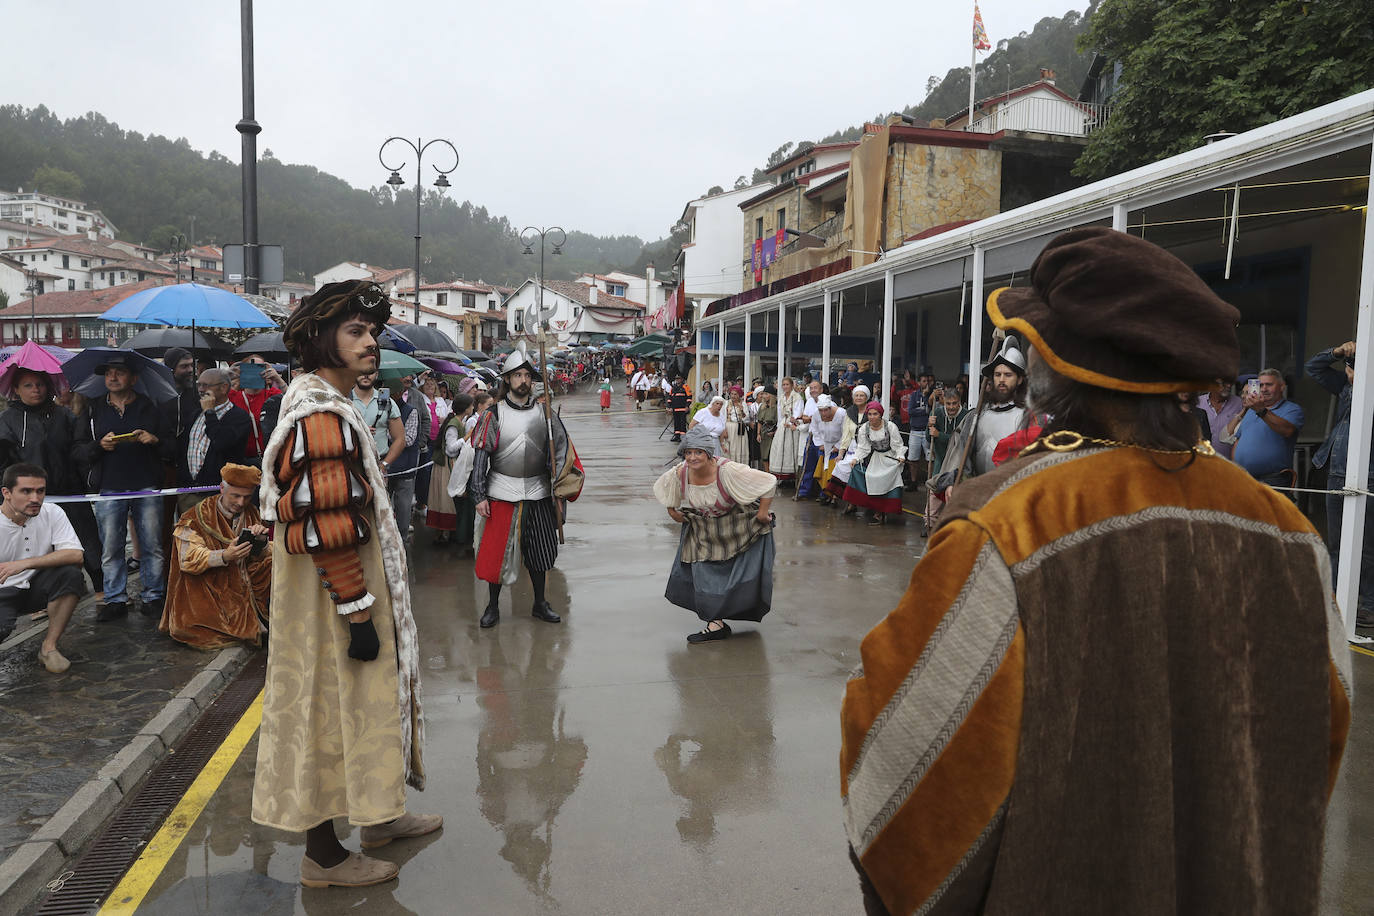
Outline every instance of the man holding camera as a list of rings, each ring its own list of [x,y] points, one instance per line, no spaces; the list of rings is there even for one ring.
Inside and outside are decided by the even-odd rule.
[[[222,467],[219,496],[197,503],[179,518],[173,537],[175,555],[169,566],[167,600],[158,628],[179,641],[199,649],[220,649],[242,640],[256,645],[265,628],[271,585],[271,555],[265,550],[269,533],[251,499],[261,481],[261,472],[254,467],[229,462]]]
[[[1248,384],[1242,399],[1243,409],[1225,428],[1221,441],[1234,443],[1232,454],[1233,460],[1261,482],[1275,487],[1290,487],[1294,485],[1293,456],[1297,437],[1305,421],[1304,411],[1299,405],[1286,399],[1286,385],[1281,374],[1276,369],[1265,369],[1259,373],[1258,378]]]

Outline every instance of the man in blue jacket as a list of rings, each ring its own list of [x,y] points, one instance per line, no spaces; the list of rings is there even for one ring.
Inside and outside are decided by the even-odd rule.
[[[94,371],[104,379],[106,395],[92,398],[76,425],[76,461],[84,473],[87,492],[109,495],[160,488],[163,464],[176,440],[165,428],[165,412],[134,388],[139,373],[133,355],[112,352]],[[105,601],[96,618],[101,622],[119,619],[128,613],[126,552],[129,520],[132,516],[140,550],[143,612],[160,618],[165,592],[164,559],[161,534],[161,496],[97,500],[93,506],[101,535]]]

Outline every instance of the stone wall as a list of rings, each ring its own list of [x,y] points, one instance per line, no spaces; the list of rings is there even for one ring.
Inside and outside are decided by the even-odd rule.
[[[899,247],[906,238],[931,228],[955,221],[983,219],[1001,212],[1001,153],[988,150],[894,142],[889,152],[884,214],[884,247],[889,249]]]

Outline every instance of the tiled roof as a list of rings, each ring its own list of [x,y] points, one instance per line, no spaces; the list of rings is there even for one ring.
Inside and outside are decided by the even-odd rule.
[[[498,321],[504,324],[507,318],[507,312],[503,309],[483,311],[478,312],[481,321]]]
[[[62,291],[45,293],[33,300],[32,309],[34,314],[41,316],[71,316],[100,315],[130,295],[162,284],[154,279],[139,282],[90,290]],[[31,303],[27,299],[0,311],[0,319],[20,317],[27,318],[30,314]]]
[[[456,280],[445,282],[424,284],[420,287],[422,291],[429,290],[479,292],[485,293],[493,291],[493,287],[485,284]],[[413,286],[409,289],[413,293]]]
[[[63,234],[48,227],[28,224],[6,220],[0,220],[0,233],[26,234],[30,236],[41,238],[54,238],[59,237]]]
[[[407,273],[413,273],[413,268],[380,269],[378,268],[362,268],[370,271],[374,282],[382,285]]]
[[[590,308],[612,308],[644,312],[645,306],[627,299],[598,290],[596,303],[592,303],[590,297],[593,287],[574,281],[546,281],[544,287]]]
[[[28,244],[5,249],[8,252],[53,250],[93,257],[105,258],[112,261],[121,261],[127,259],[129,252],[114,248],[105,244],[74,236],[59,236],[50,239],[33,241]]]

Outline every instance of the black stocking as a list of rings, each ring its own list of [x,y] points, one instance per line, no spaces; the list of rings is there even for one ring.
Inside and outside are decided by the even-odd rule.
[[[545,600],[546,571],[529,570],[529,572],[534,593],[534,602],[536,605],[543,604]]]
[[[340,843],[332,822],[328,820],[306,831],[306,855],[317,864],[324,868],[330,868],[343,862],[348,856],[347,849]]]
[[[489,583],[489,606],[493,606],[498,604],[502,586],[500,582]]]

